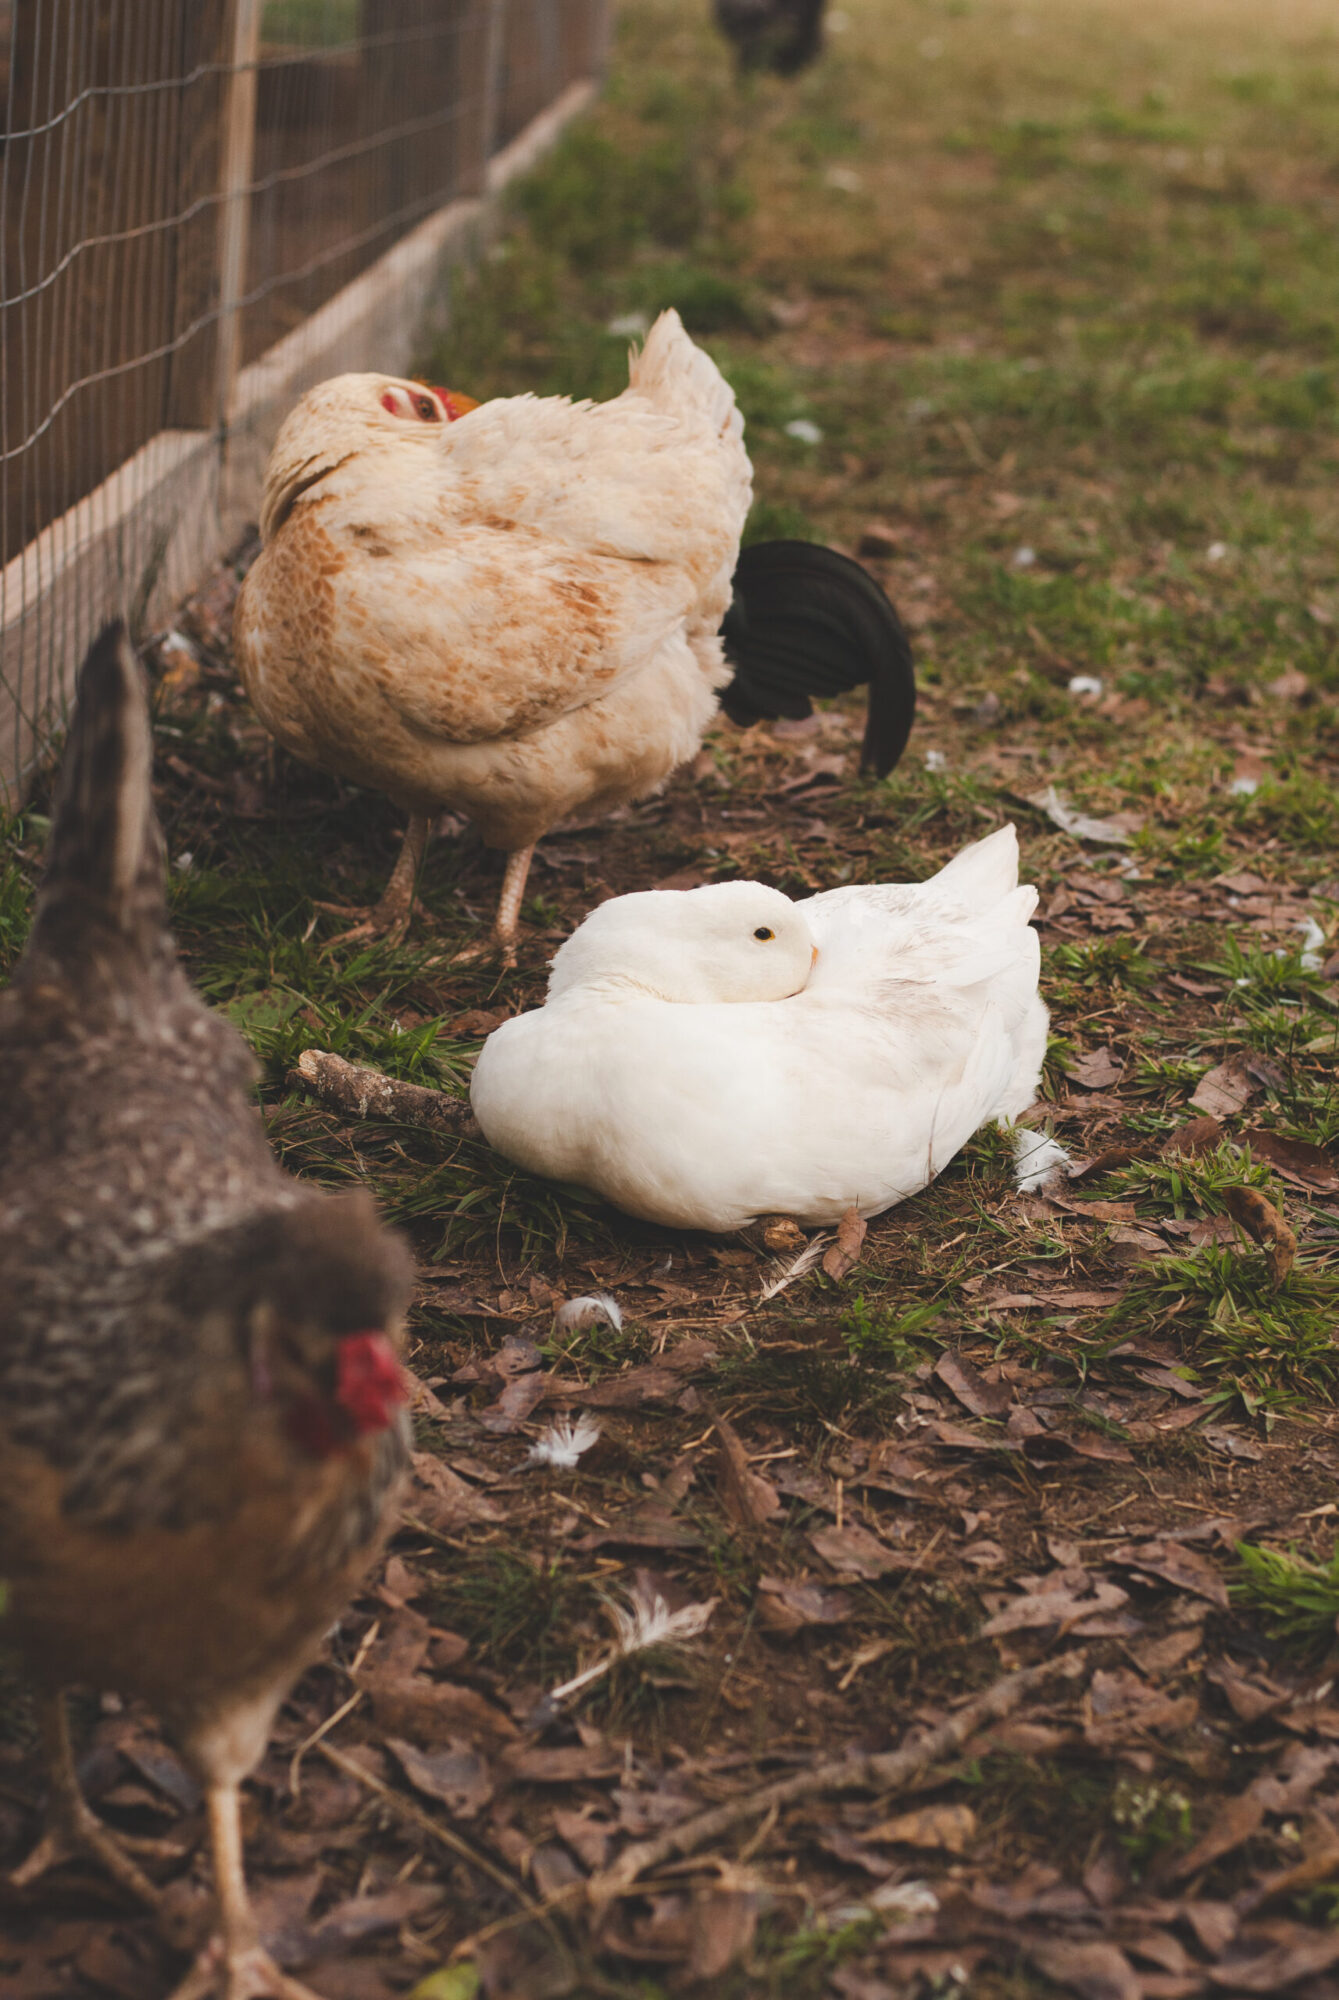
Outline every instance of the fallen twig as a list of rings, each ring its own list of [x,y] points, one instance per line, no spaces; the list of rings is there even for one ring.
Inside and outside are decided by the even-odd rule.
[[[531,1897],[517,1878],[496,1864],[461,1836],[435,1819],[345,1754],[323,1740],[312,1746],[331,1764],[377,1796],[391,1813],[422,1836],[433,1840],[493,1882],[518,1902],[530,1917],[543,1922],[550,1930],[545,1909]]]
[[[333,1053],[309,1048],[301,1054],[289,1079],[331,1108],[353,1116],[408,1124],[454,1135],[477,1134],[479,1129],[467,1102],[438,1091],[389,1077],[369,1067],[350,1062]]]
[[[955,1751],[984,1724],[1002,1718],[1050,1678],[1075,1679],[1087,1664],[1083,1652],[1072,1652],[1061,1658],[1005,1676],[943,1723],[895,1751],[830,1760],[727,1801],[680,1823],[656,1838],[626,1847],[611,1867],[591,1877],[586,1887],[590,1901],[600,1908],[623,1893],[643,1872],[694,1852],[741,1822],[806,1797],[833,1792],[859,1790],[886,1791],[899,1786]]]

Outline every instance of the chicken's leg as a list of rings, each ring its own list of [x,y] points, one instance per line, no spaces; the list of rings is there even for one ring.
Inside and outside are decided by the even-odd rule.
[[[516,947],[521,903],[535,849],[534,842],[529,847],[509,853],[492,934],[487,942],[467,946],[454,955],[455,962],[464,964],[478,962],[495,955],[504,969],[514,969],[517,961]]]
[[[185,1980],[175,1990],[170,2000],[320,2000],[310,1988],[285,1976],[262,1946],[245,1884],[238,1791],[234,1784],[220,1784],[209,1787],[207,1801],[221,1932],[203,1949]]]
[[[529,847],[509,853],[494,928],[494,941],[505,967],[512,968],[516,962],[516,944],[522,900],[535,849],[534,842]]]
[[[408,928],[418,874],[423,862],[433,822],[428,815],[411,813],[399,857],[383,895],[362,921],[333,939],[331,943],[345,943],[366,940],[383,940],[391,944],[400,944]],[[318,905],[323,908],[336,908],[332,905]]]
[[[48,1828],[30,1855],[10,1876],[11,1884],[21,1888],[30,1885],[51,1869],[83,1854],[95,1862],[128,1894],[151,1909],[159,1905],[159,1891],[125,1851],[132,1844],[148,1854],[180,1859],[179,1851],[165,1843],[118,1838],[92,1813],[79,1788],[63,1693],[59,1691],[41,1697],[40,1720],[48,1773]]]

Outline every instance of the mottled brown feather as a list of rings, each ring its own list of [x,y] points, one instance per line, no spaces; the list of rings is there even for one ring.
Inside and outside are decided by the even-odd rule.
[[[253,1062],[238,1034],[199,1001],[179,969],[166,923],[161,840],[150,802],[148,712],[139,670],[119,630],[102,638],[83,672],[33,938],[0,1005],[0,1561],[9,1594],[4,1628],[46,1687],[78,1679],[157,1703],[207,1779],[241,1775],[292,1675],[318,1642],[387,1530],[407,1455],[404,1419],[323,1458],[295,1444],[290,1413],[298,1399],[331,1394],[339,1339],[377,1329],[396,1339],[408,1295],[409,1258],[363,1196],[328,1198],[294,1183],[273,1161],[251,1093]]]

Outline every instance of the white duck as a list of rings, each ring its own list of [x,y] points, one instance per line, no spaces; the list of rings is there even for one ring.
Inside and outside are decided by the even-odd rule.
[[[1014,1120],[1034,1102],[1046,1045],[1049,1014],[1038,993],[1039,940],[1029,925],[1037,891],[1018,885],[1017,833],[1009,825],[962,852],[924,884],[841,887],[796,905],[779,891],[751,881],[628,895],[598,906],[556,954],[544,1007],[506,1022],[486,1041],[473,1078],[470,1101],[489,1144],[528,1170],[592,1189],[627,1213],[670,1226],[728,1233],[767,1213],[815,1226],[837,1220],[851,1207],[872,1216],[925,1187],[983,1123]]]

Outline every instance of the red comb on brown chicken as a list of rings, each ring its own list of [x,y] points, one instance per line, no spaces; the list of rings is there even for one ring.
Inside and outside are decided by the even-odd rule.
[[[150,801],[150,727],[140,671],[119,627],[107,628],[84,664],[45,879],[30,940],[0,1014],[0,1572],[8,1591],[4,1629],[42,1689],[44,1734],[51,1768],[49,1833],[15,1878],[22,1883],[78,1850],[95,1855],[126,1889],[153,1904],[155,1887],[85,1804],[76,1785],[61,1690],[74,1683],[146,1700],[156,1708],[206,1787],[221,1929],[178,1991],[178,2000],[313,2000],[261,1950],[243,1879],[237,1789],[262,1754],[277,1707],[374,1555],[392,1518],[407,1453],[405,1395],[395,1351],[409,1290],[409,1257],[363,1197],[328,1197],[294,1183],[273,1161],[251,1096],[252,1060],[238,1035],[200,1002],[178,967],[166,921],[162,841]]]

